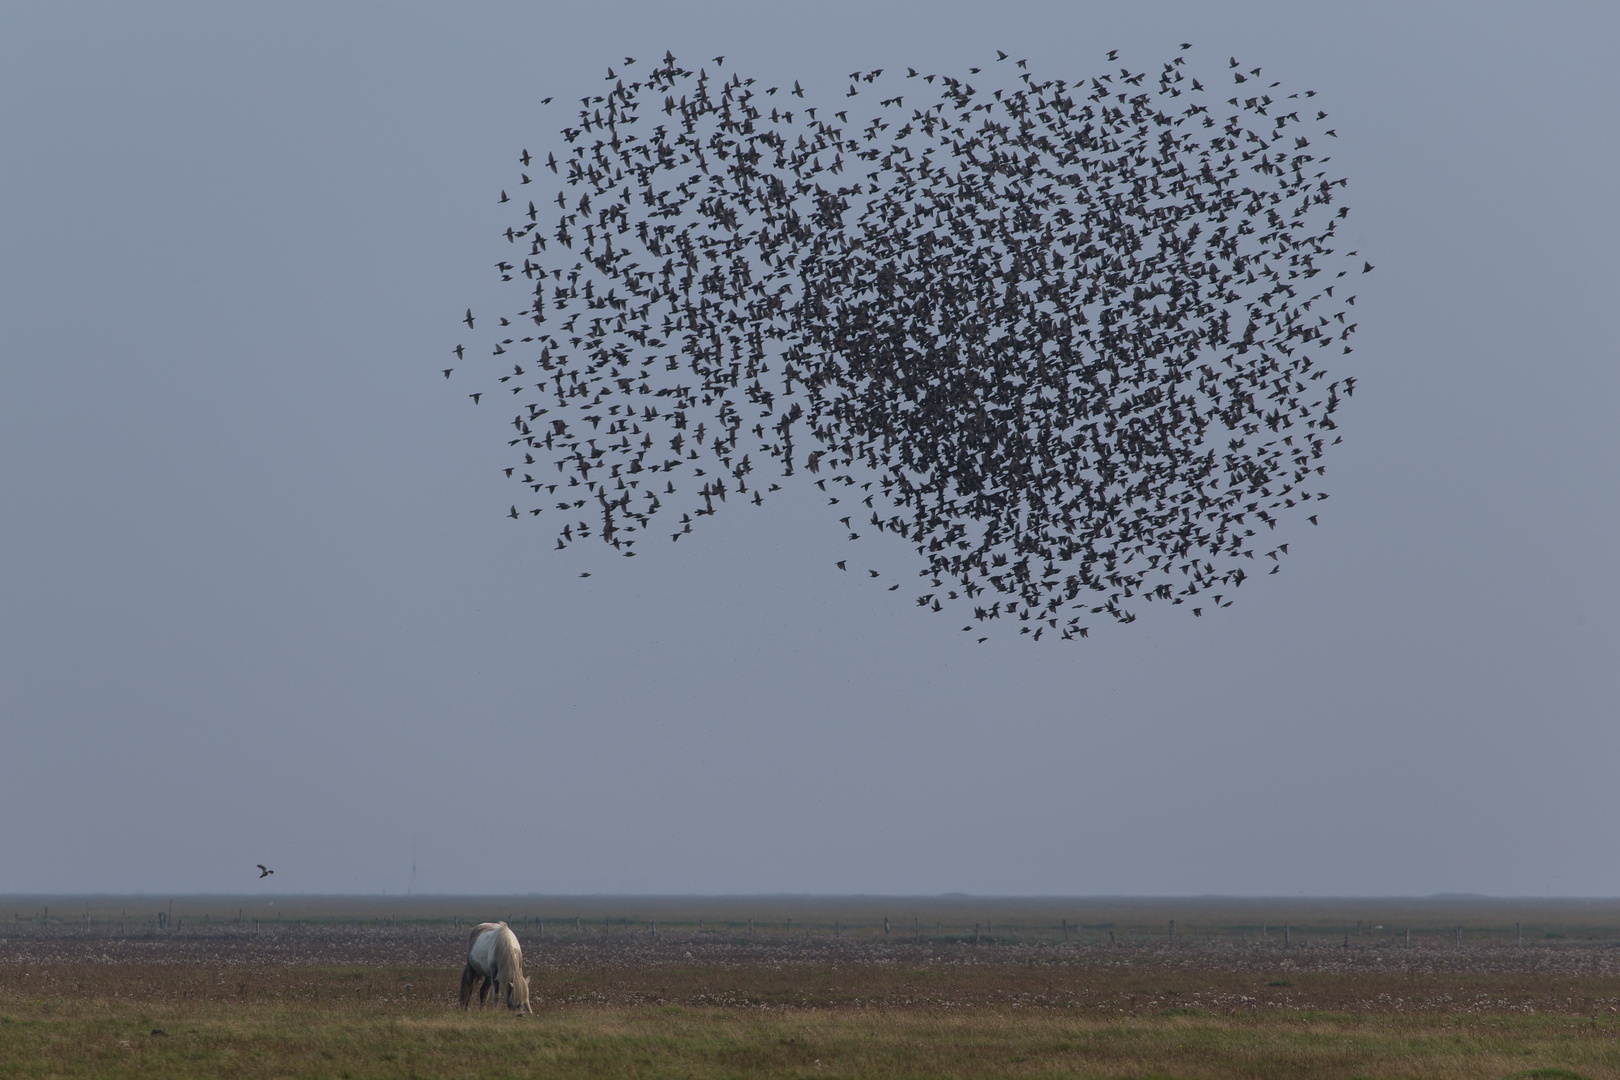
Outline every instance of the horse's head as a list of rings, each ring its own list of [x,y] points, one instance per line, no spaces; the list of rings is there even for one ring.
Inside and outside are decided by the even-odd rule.
[[[522,973],[517,973],[507,987],[506,1002],[508,1008],[521,1014],[526,1012],[532,1015],[533,1011],[529,998],[529,986],[528,979]]]

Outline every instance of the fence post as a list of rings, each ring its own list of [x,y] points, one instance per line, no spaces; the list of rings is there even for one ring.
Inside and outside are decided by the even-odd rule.
[[[1291,932],[1291,928],[1289,922],[1285,921],[1283,943],[1285,948],[1290,946]]]
[[[1173,945],[1175,938],[1175,920],[1171,919],[1169,922],[1169,940]]]
[[[1069,932],[1066,917],[1062,921],[1062,930],[1063,940],[1066,944],[1069,939]]]
[[[1522,945],[1522,925],[1519,921],[1515,923],[1516,937],[1516,945]]]
[[[884,918],[884,934],[887,936],[890,932],[890,920],[886,915]]]

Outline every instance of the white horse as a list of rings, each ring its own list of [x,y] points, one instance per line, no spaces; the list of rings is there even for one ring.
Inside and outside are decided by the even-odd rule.
[[[493,985],[495,1002],[503,1001],[512,1011],[534,1013],[529,1001],[528,979],[523,975],[521,949],[515,935],[505,922],[479,923],[470,933],[467,959],[462,975],[459,998],[462,1008],[469,1008],[474,983],[482,977],[478,992],[481,1009]]]

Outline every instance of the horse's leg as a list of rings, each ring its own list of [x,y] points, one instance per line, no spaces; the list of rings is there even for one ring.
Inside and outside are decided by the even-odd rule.
[[[489,994],[492,982],[491,976],[485,975],[478,992],[481,1010],[485,1005],[486,996]]]
[[[461,979],[459,994],[459,1004],[464,1010],[469,1008],[473,985],[476,977],[473,967],[469,964],[464,967]]]

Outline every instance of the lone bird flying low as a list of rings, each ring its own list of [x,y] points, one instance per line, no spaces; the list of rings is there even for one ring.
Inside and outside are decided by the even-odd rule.
[[[261,873],[259,875],[260,880],[274,873],[274,871],[268,868],[263,864],[256,864]]]

